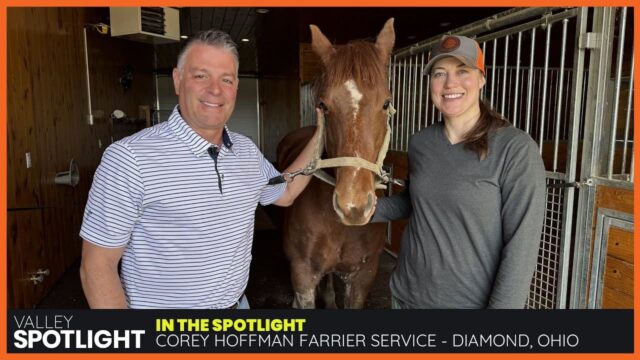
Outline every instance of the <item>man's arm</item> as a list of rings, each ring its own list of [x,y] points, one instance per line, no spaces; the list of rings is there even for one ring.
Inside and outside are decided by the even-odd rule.
[[[123,289],[120,280],[118,272],[118,263],[123,254],[125,247],[113,248],[101,247],[83,240],[82,258],[80,270],[80,276],[84,292],[91,309],[126,309],[127,305]]]
[[[312,176],[305,176],[301,175],[294,178],[288,183],[285,191],[282,196],[275,201],[274,204],[280,206],[290,206],[302,191],[303,191],[310,181]],[[317,139],[319,128],[316,126],[316,132],[296,159],[282,173],[293,172],[305,167],[311,160],[317,145]],[[316,109],[316,116],[321,116],[319,109]]]

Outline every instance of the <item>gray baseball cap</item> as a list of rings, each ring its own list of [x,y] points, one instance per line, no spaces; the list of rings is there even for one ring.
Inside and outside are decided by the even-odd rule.
[[[483,54],[477,42],[470,38],[463,36],[450,35],[444,37],[441,41],[432,48],[429,56],[429,60],[427,64],[424,68],[424,73],[429,73],[433,65],[438,61],[443,58],[450,56],[454,57],[458,59],[468,66],[479,69],[485,75]]]

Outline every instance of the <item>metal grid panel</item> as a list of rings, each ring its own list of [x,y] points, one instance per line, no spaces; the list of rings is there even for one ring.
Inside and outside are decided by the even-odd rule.
[[[565,189],[548,187],[545,217],[539,251],[538,261],[530,289],[530,294],[526,307],[532,309],[552,309],[556,307],[556,297],[558,293],[558,281],[560,270],[560,258],[562,219]],[[547,178],[547,184],[561,184],[563,180],[557,179]]]

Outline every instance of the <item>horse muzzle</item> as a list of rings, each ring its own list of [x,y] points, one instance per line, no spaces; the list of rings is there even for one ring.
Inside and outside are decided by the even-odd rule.
[[[333,204],[334,210],[344,225],[352,226],[365,225],[367,224],[373,215],[375,209],[374,207],[376,196],[374,191],[368,191],[364,197],[361,192],[348,192],[341,194],[334,190],[333,197]]]

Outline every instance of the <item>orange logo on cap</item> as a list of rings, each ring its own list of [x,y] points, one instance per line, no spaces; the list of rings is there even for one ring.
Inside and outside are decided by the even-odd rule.
[[[445,38],[441,45],[441,51],[446,52],[450,52],[456,50],[460,45],[460,40],[455,37],[452,36]]]

